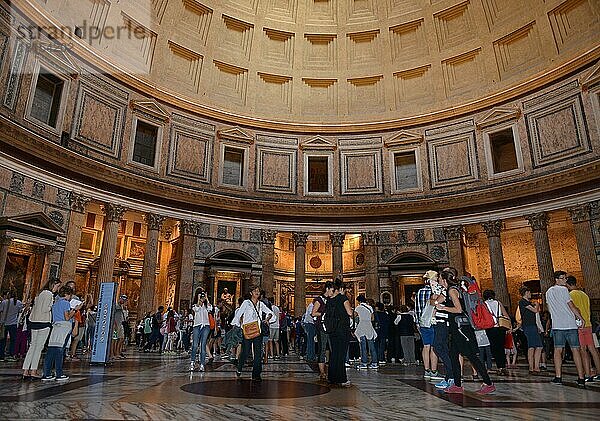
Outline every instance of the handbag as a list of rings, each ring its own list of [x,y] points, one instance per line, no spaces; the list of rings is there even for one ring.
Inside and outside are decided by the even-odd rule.
[[[498,303],[498,318],[497,316],[498,322],[498,326],[503,329],[510,330],[512,330],[512,323],[510,319],[502,315],[500,308],[500,303]]]
[[[260,326],[258,321],[252,321],[254,322],[247,323],[242,325],[242,329],[245,340],[246,339],[250,340],[255,338],[259,336],[261,332],[260,331]]]
[[[430,328],[432,324],[435,308],[435,307],[428,303],[423,310],[421,316],[419,320],[419,326],[422,327],[426,328]]]

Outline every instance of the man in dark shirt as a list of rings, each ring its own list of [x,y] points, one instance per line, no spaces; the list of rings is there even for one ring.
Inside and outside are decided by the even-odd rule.
[[[385,353],[387,347],[388,335],[390,327],[390,316],[385,311],[383,303],[377,302],[375,306],[376,307],[375,316],[376,333],[377,333],[376,343],[376,347],[378,355],[378,360],[380,365],[386,364],[386,360]]]
[[[163,336],[160,333],[160,329],[162,322],[162,315],[164,310],[164,306],[159,306],[157,311],[152,317],[152,331],[149,342],[148,341],[144,350],[146,352],[150,351],[158,342],[159,348],[158,346],[159,352],[162,348],[160,342]]]
[[[521,317],[521,327],[527,339],[528,347],[528,351],[529,373],[535,375],[540,373],[540,362],[543,345],[536,319],[536,314],[539,313],[539,303],[531,303],[531,292],[526,286],[522,286],[519,291],[522,297],[522,298],[519,302],[519,309]]]

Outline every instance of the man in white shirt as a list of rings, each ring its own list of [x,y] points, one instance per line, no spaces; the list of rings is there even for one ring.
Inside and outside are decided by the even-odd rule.
[[[314,303],[311,302],[307,307],[305,313],[303,317],[303,323],[302,325],[306,334],[307,347],[307,351],[306,360],[310,362],[316,362],[315,345],[316,329],[312,315],[312,311],[314,307]]]
[[[580,387],[585,387],[584,373],[580,350],[578,328],[583,326],[582,317],[578,309],[573,302],[566,286],[566,272],[562,271],[554,271],[555,285],[549,288],[546,293],[546,301],[551,315],[552,325],[552,334],[554,342],[554,353],[555,377],[551,382],[557,385],[562,385],[562,359],[564,346],[568,342],[571,348],[578,375],[577,385]]]
[[[239,310],[239,314],[234,321],[235,324],[241,326],[243,330],[245,325],[255,322],[261,323],[264,320],[268,325],[273,317],[273,313],[264,303],[259,300],[260,294],[260,286],[256,285],[251,285],[251,298],[243,302]],[[258,382],[262,381],[261,375],[262,369],[262,334],[250,339],[244,334],[242,345],[242,350],[241,355],[238,361],[236,374],[239,378],[242,373],[242,369],[251,347],[253,350],[253,361],[252,380]]]
[[[268,300],[273,303],[271,309],[273,313],[273,317],[271,318],[270,329],[269,341],[267,345],[267,353],[269,357],[273,357],[274,359],[278,359],[280,351],[279,345],[280,327],[280,310],[278,306],[274,304],[274,299],[273,297]]]

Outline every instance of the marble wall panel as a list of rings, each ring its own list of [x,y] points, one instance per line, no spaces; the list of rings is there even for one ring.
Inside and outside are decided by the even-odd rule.
[[[210,182],[210,165],[214,140],[214,136],[207,134],[197,133],[181,125],[173,125],[171,132],[170,146],[169,165],[168,174],[186,179],[192,179],[203,182]]]
[[[466,182],[475,181],[479,178],[478,171],[477,158],[475,146],[475,134],[472,132],[434,140],[428,142],[429,162],[431,176],[432,188],[465,183]]]
[[[353,150],[354,151],[340,150],[340,166],[342,173],[342,194],[359,194],[382,193],[382,188],[381,153],[377,150],[365,150],[361,151]]]
[[[297,169],[297,151],[294,149],[276,148],[263,145],[257,145],[256,161],[257,177],[257,191],[295,194],[296,190],[297,180],[296,181]]]

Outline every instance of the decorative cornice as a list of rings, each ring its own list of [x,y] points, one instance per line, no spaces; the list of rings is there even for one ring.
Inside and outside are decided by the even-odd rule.
[[[143,215],[145,221],[148,226],[148,230],[160,230],[162,227],[162,225],[166,218],[164,216],[152,213],[147,213]]]
[[[166,123],[169,121],[170,117],[168,113],[154,101],[142,101],[132,100],[130,104],[131,107],[134,111],[147,114],[155,118],[164,123]]]
[[[233,141],[246,144],[254,144],[254,136],[243,130],[238,127],[234,127],[234,128],[218,130],[217,135],[219,139],[224,140]]]
[[[538,212],[538,213],[527,215],[524,217],[528,222],[534,231],[539,230],[547,231],[547,229],[550,218],[546,212]]]
[[[276,240],[277,235],[277,231],[271,230],[261,230],[261,239],[262,243],[272,245],[274,245]]]
[[[362,234],[361,232],[361,237],[365,246],[375,246],[379,242],[379,238],[380,236],[379,232],[363,232]]]
[[[301,246],[299,247],[304,247],[306,246],[309,233],[301,232],[294,232],[292,235],[296,247]]]
[[[464,231],[464,227],[460,225],[455,225],[457,226],[444,227],[443,231],[445,236],[447,240],[454,241],[458,241],[462,239]]]
[[[578,206],[567,208],[572,222],[575,223],[581,223],[590,220],[590,212],[591,208],[590,204],[584,204]]]
[[[101,205],[102,210],[107,220],[113,222],[120,222],[122,219],[127,209],[123,206],[116,204],[108,203],[104,203],[106,204]]]
[[[197,236],[200,228],[200,223],[194,221],[182,220],[180,221],[179,222],[179,227],[181,235],[184,235]]]
[[[71,209],[72,211],[80,213],[85,213],[87,204],[89,203],[91,199],[79,193],[75,192],[70,192],[69,200]]]
[[[337,149],[336,143],[329,140],[319,135],[307,139],[300,144],[300,150],[328,150],[332,151]]]
[[[476,127],[480,129],[505,122],[511,120],[517,120],[521,114],[521,110],[518,108],[496,107],[487,113],[476,123]]]
[[[493,237],[500,237],[501,232],[503,228],[503,222],[500,220],[495,220],[491,221],[483,222],[481,224],[488,238]]]
[[[424,138],[423,134],[407,130],[403,130],[398,133],[390,137],[384,141],[384,147],[390,148],[412,144],[419,144],[423,142]]]
[[[333,247],[342,247],[344,242],[346,233],[342,232],[334,232],[329,234],[331,242]]]

